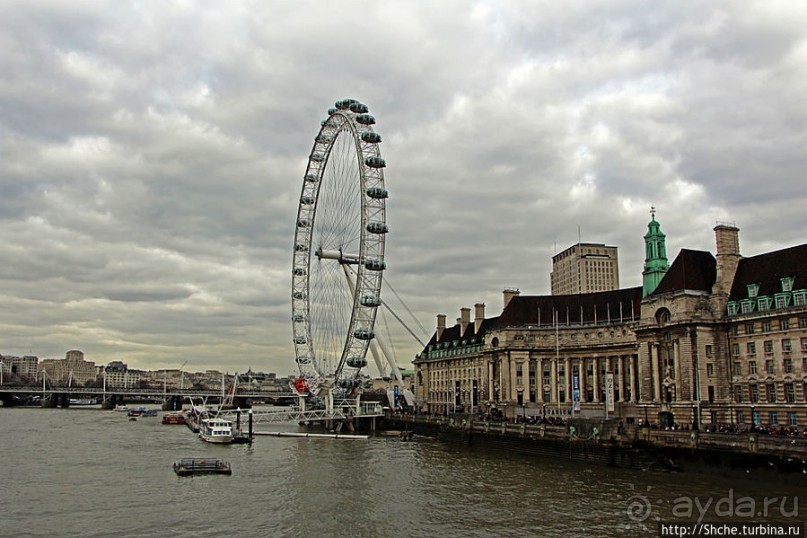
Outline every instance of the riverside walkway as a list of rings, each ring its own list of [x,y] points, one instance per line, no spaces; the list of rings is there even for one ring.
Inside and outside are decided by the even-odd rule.
[[[618,419],[599,420],[573,419],[562,425],[520,423],[500,421],[482,421],[469,416],[435,417],[424,415],[388,414],[387,419],[402,429],[426,433],[445,433],[463,436],[481,435],[519,441],[532,441],[538,445],[542,441],[556,443],[597,445],[605,447],[618,446],[642,449],[670,449],[679,453],[705,452],[729,454],[771,456],[783,459],[807,461],[807,437],[782,435],[759,432],[715,433],[696,431],[674,431],[620,424]]]

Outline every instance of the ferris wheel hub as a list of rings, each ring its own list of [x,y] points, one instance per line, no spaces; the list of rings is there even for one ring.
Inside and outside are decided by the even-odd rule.
[[[345,254],[340,250],[327,250],[320,248],[315,253],[318,259],[332,259],[336,260],[341,264],[360,264],[360,259],[358,255]]]

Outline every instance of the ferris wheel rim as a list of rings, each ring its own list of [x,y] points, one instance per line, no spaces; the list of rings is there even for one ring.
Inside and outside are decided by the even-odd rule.
[[[333,387],[345,393],[358,389],[358,377],[367,363],[366,357],[373,333],[377,309],[380,304],[382,277],[386,264],[384,260],[386,225],[386,193],[383,170],[385,164],[379,149],[380,136],[373,130],[374,118],[367,113],[367,106],[349,99],[338,102],[323,122],[308,158],[296,219],[292,271],[292,320],[295,358],[300,375],[312,389]],[[320,211],[325,211],[323,191],[329,196],[329,184],[353,179],[358,182],[360,223],[353,233],[358,232],[358,252],[343,252],[340,244],[338,250],[314,243]],[[340,269],[344,273],[346,294],[351,295],[349,319],[339,357],[335,358],[335,350],[323,351],[317,326],[322,297],[315,297],[320,290],[312,287],[312,280],[326,277],[316,273],[324,265],[338,263],[339,268],[327,277],[332,280],[339,280],[333,273]],[[342,148],[336,145],[350,143],[355,151],[356,169],[343,171],[348,175],[356,174],[354,178],[333,177],[329,175],[339,164]],[[342,320],[333,321],[334,325],[344,324],[344,312]],[[314,267],[314,256],[318,265]]]

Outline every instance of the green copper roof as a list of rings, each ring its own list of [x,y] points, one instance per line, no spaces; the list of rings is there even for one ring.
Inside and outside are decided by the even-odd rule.
[[[661,230],[659,222],[655,218],[655,208],[651,206],[651,220],[648,224],[648,230],[644,237],[646,249],[646,256],[643,273],[643,297],[650,295],[654,291],[669,268],[669,264],[666,255],[666,250],[665,235]]]

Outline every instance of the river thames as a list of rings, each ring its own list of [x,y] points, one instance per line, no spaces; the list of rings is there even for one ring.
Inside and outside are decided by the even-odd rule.
[[[804,520],[807,489],[799,485],[757,481],[708,473],[658,473],[594,466],[472,449],[424,437],[408,443],[392,436],[378,436],[365,440],[348,440],[258,437],[252,445],[219,446],[205,443],[184,426],[164,426],[158,417],[143,417],[131,422],[125,414],[93,408],[52,409],[0,408],[0,466],[2,473],[0,496],[0,536],[29,537],[77,536],[90,537],[275,537],[423,537],[658,536],[658,521],[719,521],[724,522],[781,521],[796,523]],[[171,463],[183,457],[217,457],[232,463],[233,476],[177,477]],[[260,429],[298,431],[297,425],[274,427],[262,425]],[[748,512],[748,501],[756,502],[754,518]]]

